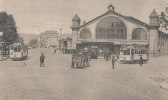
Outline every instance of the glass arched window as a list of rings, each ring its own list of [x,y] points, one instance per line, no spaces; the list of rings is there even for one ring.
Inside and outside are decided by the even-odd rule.
[[[111,16],[109,17],[103,19],[103,20],[99,22],[96,28],[96,38],[99,39],[126,39],[127,37],[127,31],[126,26],[122,20],[116,17]]]
[[[147,32],[142,28],[137,28],[133,30],[132,35],[132,39],[135,40],[146,40],[147,38]]]
[[[85,28],[81,30],[80,33],[80,39],[91,39],[91,31],[89,29]]]

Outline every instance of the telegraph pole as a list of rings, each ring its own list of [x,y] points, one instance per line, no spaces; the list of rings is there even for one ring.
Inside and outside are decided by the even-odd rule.
[[[60,28],[60,39],[61,41],[61,36],[62,28]]]

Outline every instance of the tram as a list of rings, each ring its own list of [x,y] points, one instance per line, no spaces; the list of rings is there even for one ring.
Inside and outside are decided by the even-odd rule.
[[[148,61],[149,55],[149,49],[144,47],[139,47],[135,46],[137,47],[133,46],[122,46],[120,49],[120,53],[119,58],[120,62],[125,63],[139,63],[140,57],[141,55],[143,59],[143,63],[144,62]]]
[[[20,43],[15,43],[12,45],[10,45],[9,49],[10,47],[10,59],[15,60],[22,60],[28,57],[28,46],[24,45],[23,45]]]

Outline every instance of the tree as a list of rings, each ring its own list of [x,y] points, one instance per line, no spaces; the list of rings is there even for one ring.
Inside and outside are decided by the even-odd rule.
[[[23,37],[19,37],[18,41],[16,42],[21,42],[19,43],[24,44],[24,40]]]
[[[0,12],[0,31],[3,32],[3,37],[4,41],[10,44],[13,44],[14,42],[18,42],[19,38],[19,36],[17,30],[16,24],[14,19],[12,15],[9,14],[9,15],[5,12]]]
[[[163,12],[161,12],[161,14],[159,16],[159,21],[161,29],[161,30],[164,29],[167,31],[168,29],[168,16],[165,16],[167,15]]]
[[[33,39],[29,41],[31,42],[27,43],[33,48],[37,48],[38,44],[38,40],[37,39]]]

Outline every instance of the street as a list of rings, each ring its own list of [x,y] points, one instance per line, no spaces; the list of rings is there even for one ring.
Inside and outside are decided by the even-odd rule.
[[[163,90],[165,89],[160,88],[161,83],[165,81],[168,77],[161,74],[168,72],[168,56],[153,58],[148,63],[143,65],[142,67],[138,64],[123,64],[115,63],[115,69],[112,69],[111,63],[109,60],[108,62],[103,59],[99,59],[97,60],[93,59],[90,63],[90,67],[87,67],[83,69],[71,69],[71,54],[61,54],[58,50],[55,55],[53,49],[30,49],[29,52],[29,56],[27,60],[19,61],[12,61],[9,59],[0,62],[0,100],[167,100],[168,96],[168,90]],[[40,61],[39,59],[42,52],[44,53],[45,57],[45,63],[44,67],[40,67]]]

